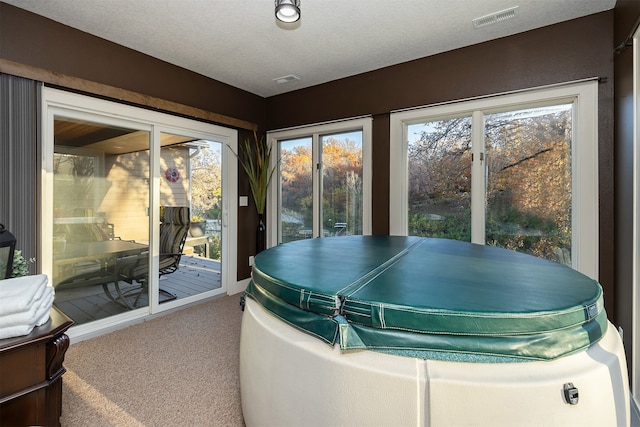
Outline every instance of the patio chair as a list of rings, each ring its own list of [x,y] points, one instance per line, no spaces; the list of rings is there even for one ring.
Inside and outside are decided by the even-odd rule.
[[[178,269],[189,227],[190,216],[188,207],[161,207],[159,271],[160,276],[172,273]],[[116,263],[115,281],[114,279],[115,296],[109,288],[109,283],[102,284],[106,294],[111,299],[131,309],[135,308],[142,294],[147,293],[149,276],[148,265],[148,252],[139,255],[120,259]],[[123,293],[119,281],[123,281],[130,284],[139,283],[140,287]],[[165,301],[176,299],[177,296],[160,288],[160,292],[169,297]],[[138,292],[132,305],[125,299],[135,293]]]

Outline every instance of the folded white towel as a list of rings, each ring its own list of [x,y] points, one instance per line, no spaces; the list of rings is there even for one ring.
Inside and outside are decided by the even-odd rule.
[[[33,302],[41,298],[48,283],[48,279],[46,275],[36,275],[0,280],[0,316],[23,312],[31,307]]]
[[[16,326],[4,328],[0,328],[0,339],[3,339],[17,337],[27,335],[31,333],[35,326],[36,325],[19,325],[21,326]]]
[[[47,310],[43,309],[40,314],[35,323],[35,326],[40,326],[44,324],[49,320],[50,316],[51,308],[52,304],[50,304],[48,309]],[[52,297],[51,302],[53,302],[53,298]]]
[[[24,324],[30,324],[42,317],[43,313],[47,313],[50,311],[54,298],[54,289],[50,286],[46,286],[42,295],[38,300],[34,301],[30,307],[22,312],[9,314],[8,315],[0,316],[0,328],[23,325]]]
[[[54,289],[50,286],[46,286],[43,294],[39,301],[33,305],[33,308],[23,313],[17,313],[6,316],[0,316],[0,339],[15,337],[29,334],[36,326],[42,325],[48,321],[50,316],[50,312],[54,298]]]

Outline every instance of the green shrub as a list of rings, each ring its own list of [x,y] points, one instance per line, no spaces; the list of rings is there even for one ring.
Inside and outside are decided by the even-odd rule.
[[[14,257],[13,262],[11,278],[20,277],[25,276],[30,274],[29,269],[29,264],[35,263],[35,258],[25,259],[22,255],[21,250],[16,250],[14,253]]]

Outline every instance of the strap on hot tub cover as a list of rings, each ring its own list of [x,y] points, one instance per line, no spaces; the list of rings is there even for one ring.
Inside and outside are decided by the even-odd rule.
[[[584,350],[594,343],[593,337],[597,341],[607,330],[606,312],[601,312],[597,318],[582,326],[552,332],[517,335],[495,335],[489,336],[434,334],[424,334],[392,329],[378,329],[352,323],[344,325],[340,332],[340,345],[342,349],[356,349],[385,350],[399,354],[413,353],[418,355],[423,351],[490,356],[530,360],[551,360]]]
[[[338,322],[331,316],[323,315],[300,309],[289,304],[260,287],[251,280],[244,294],[251,297],[266,309],[287,323],[324,341],[331,345],[335,344],[338,337]]]

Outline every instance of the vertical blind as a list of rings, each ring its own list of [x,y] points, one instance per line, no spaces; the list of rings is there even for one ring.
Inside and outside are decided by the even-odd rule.
[[[0,73],[0,220],[17,238],[17,249],[21,250],[25,258],[35,257],[37,262],[39,252],[38,237],[40,233],[39,219],[40,207],[40,180],[41,160],[39,154],[41,145],[39,128],[41,83],[31,80]]]

